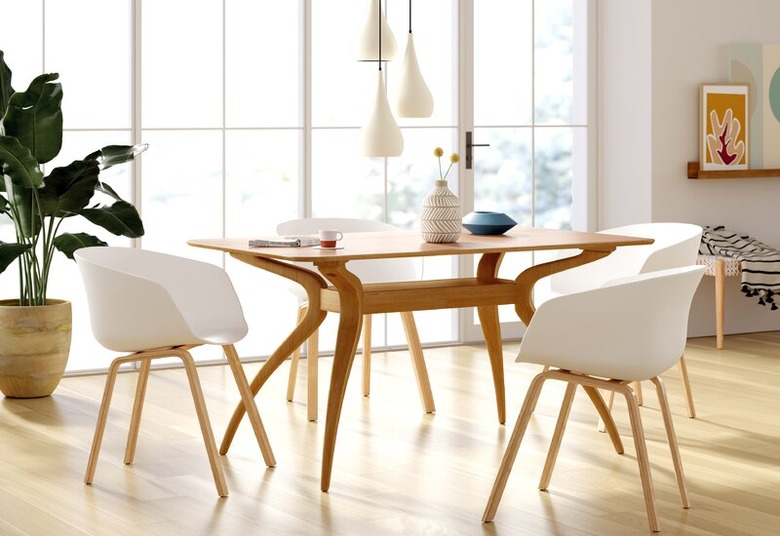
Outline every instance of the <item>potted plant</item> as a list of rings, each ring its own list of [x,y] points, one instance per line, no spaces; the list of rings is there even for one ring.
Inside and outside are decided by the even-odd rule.
[[[26,91],[15,92],[11,84],[11,73],[0,50],[0,188],[0,216],[6,215],[13,224],[14,241],[0,242],[0,274],[18,260],[19,298],[0,301],[0,390],[8,397],[37,397],[51,394],[63,375],[70,345],[71,319],[70,301],[49,299],[47,289],[55,252],[60,251],[73,260],[73,252],[82,247],[107,244],[91,234],[64,232],[60,227],[66,219],[80,217],[118,236],[134,238],[144,235],[142,220],[135,207],[122,199],[109,185],[100,180],[100,172],[114,165],[129,162],[146,149],[146,144],[131,146],[107,146],[65,166],[53,168],[45,176],[42,166],[55,158],[61,150],[63,137],[62,90],[58,73],[41,74],[32,81]],[[111,204],[103,204],[93,199],[97,193],[107,197]]]

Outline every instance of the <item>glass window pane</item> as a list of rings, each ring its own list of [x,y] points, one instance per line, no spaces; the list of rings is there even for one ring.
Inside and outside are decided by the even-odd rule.
[[[535,66],[534,77],[535,101],[535,123],[540,124],[569,124],[572,120],[572,97],[574,84],[573,71],[573,59],[572,0],[546,0],[535,2]]]
[[[488,2],[474,2],[474,122],[480,125],[529,125],[532,118],[532,55],[533,51],[532,34],[532,0],[495,0]]]
[[[298,131],[263,130],[227,131],[226,136],[226,231],[227,236],[275,235],[277,223],[298,217],[299,175],[298,167],[300,135]]]
[[[532,153],[532,131],[528,128],[475,128],[474,137],[481,143],[487,143],[490,147],[481,147],[476,150],[474,161],[474,210],[505,212],[520,225],[529,226],[535,225],[534,216]]]
[[[358,150],[357,129],[345,130],[329,129],[312,131],[312,212],[314,217],[349,217],[370,219],[384,221],[384,206],[385,184],[383,169],[384,159],[373,159],[360,156]]]
[[[534,222],[537,227],[560,229],[571,229],[572,181],[572,129],[567,127],[539,128],[536,132],[535,145]]]
[[[222,133],[209,131],[148,131],[143,134],[145,140],[150,146],[143,156],[142,214],[147,232],[141,241],[144,248],[194,258],[202,252],[185,244],[190,239],[222,236],[223,224]]]
[[[142,64],[142,101],[143,123],[145,128],[194,128],[221,127],[223,122],[222,0],[200,0],[196,3],[186,0],[151,0],[142,2],[143,51]]]
[[[225,102],[227,127],[299,126],[300,92],[299,86],[300,78],[300,2],[273,2],[267,1],[226,1],[226,80],[226,97]]]
[[[103,0],[46,0],[46,72],[59,72],[63,88],[63,115],[65,128],[129,128],[131,120],[132,64],[131,25],[131,0],[117,0],[110,2]]]
[[[367,112],[373,92],[377,67],[375,63],[366,63],[354,61],[354,40],[366,8],[365,0],[330,0],[326,2],[311,2],[312,52],[311,94],[312,102],[312,124],[316,127],[340,125],[341,126],[356,126],[361,124]]]

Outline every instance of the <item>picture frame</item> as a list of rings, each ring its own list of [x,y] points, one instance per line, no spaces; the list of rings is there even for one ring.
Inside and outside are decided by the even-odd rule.
[[[748,84],[734,83],[701,83],[700,88],[700,123],[699,146],[700,170],[730,170],[749,169],[749,88]]]

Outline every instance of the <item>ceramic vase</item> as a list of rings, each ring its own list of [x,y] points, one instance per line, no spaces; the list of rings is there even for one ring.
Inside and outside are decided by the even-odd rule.
[[[458,197],[450,191],[446,180],[436,180],[434,187],[424,198],[421,206],[420,225],[422,237],[428,243],[448,243],[455,242],[460,238],[462,219],[461,214],[460,201]]]

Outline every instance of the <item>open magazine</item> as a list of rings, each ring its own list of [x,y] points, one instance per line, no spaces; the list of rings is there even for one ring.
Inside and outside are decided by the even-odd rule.
[[[307,247],[319,245],[319,237],[303,236],[280,236],[276,237],[253,239],[249,240],[248,247]]]

